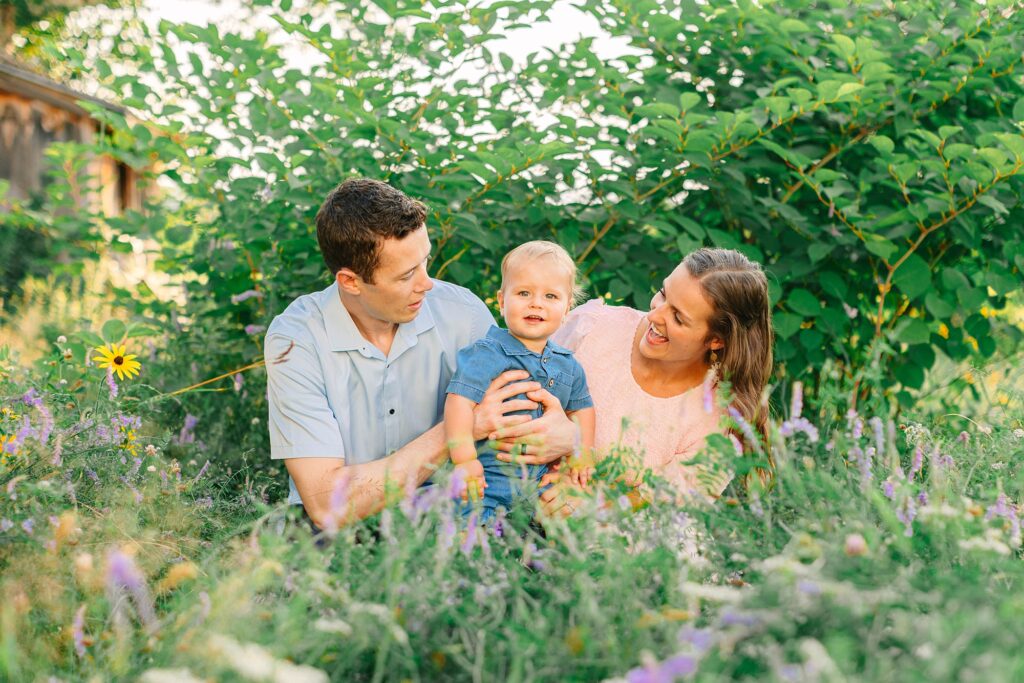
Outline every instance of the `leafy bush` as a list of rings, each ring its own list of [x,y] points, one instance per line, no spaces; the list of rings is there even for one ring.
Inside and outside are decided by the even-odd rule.
[[[497,285],[496,265],[510,245],[536,236],[558,240],[577,256],[593,293],[644,307],[654,283],[700,243],[735,247],[764,262],[771,274],[780,369],[793,378],[835,357],[848,377],[880,356],[905,407],[939,358],[992,358],[1001,337],[1009,352],[1021,335],[997,316],[1021,278],[1024,244],[1019,230],[1024,103],[1020,74],[1024,16],[1011,7],[918,0],[905,3],[739,3],[708,7],[685,2],[580,3],[607,34],[531,55],[520,63],[492,50],[503,31],[542,20],[552,3],[524,1],[469,8],[447,3],[433,14],[407,2],[294,4],[261,0],[244,9],[260,29],[235,32],[208,26],[161,24],[155,31],[131,20],[98,58],[87,49],[49,47],[67,69],[86,71],[126,104],[161,124],[130,124],[115,114],[97,111],[115,132],[104,148],[175,183],[175,190],[148,215],[110,221],[118,232],[159,240],[161,268],[188,281],[185,315],[196,336],[180,355],[203,355],[210,374],[257,355],[250,325],[264,325],[294,297],[328,282],[313,239],[313,215],[329,188],[352,174],[383,178],[431,205],[432,272],[486,294]],[[285,59],[299,45],[312,65],[298,69]],[[147,295],[140,303],[163,316],[178,315]],[[237,304],[231,299],[251,289],[260,295]],[[609,57],[612,41],[629,48]]]

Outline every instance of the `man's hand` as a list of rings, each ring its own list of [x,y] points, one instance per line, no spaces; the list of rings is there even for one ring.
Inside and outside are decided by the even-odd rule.
[[[518,464],[548,464],[564,456],[572,453],[578,438],[578,427],[567,417],[558,398],[543,389],[527,392],[527,396],[543,406],[544,412],[541,417],[498,429],[488,435],[489,439],[498,441],[495,445],[497,459],[506,462],[514,462]]]
[[[526,370],[511,370],[503,373],[492,381],[480,403],[474,409],[473,437],[477,442],[499,429],[518,425],[531,421],[530,415],[508,415],[508,413],[521,410],[534,410],[538,404],[534,400],[520,399],[505,401],[519,394],[525,394],[540,389],[540,384],[534,381],[522,381],[531,377]]]

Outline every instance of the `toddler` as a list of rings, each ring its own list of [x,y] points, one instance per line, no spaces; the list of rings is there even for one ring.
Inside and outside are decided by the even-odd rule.
[[[531,241],[516,247],[501,262],[502,283],[496,299],[508,329],[492,327],[485,337],[459,351],[456,371],[447,389],[444,417],[446,434],[452,462],[463,472],[467,487],[463,499],[482,502],[482,521],[491,520],[498,507],[509,508],[514,500],[522,497],[522,480],[509,476],[510,466],[496,459],[486,440],[475,443],[472,438],[473,410],[495,377],[507,370],[520,369],[528,371],[532,379],[558,398],[567,414],[579,424],[581,451],[570,463],[570,475],[584,485],[589,477],[589,451],[593,447],[595,414],[583,370],[570,351],[549,341],[549,337],[559,328],[577,297],[576,266],[569,254],[559,245],[545,241]],[[544,465],[525,465],[525,478],[537,483],[549,467]],[[539,407],[530,412],[536,418],[543,412]],[[527,398],[521,394],[509,400]]]

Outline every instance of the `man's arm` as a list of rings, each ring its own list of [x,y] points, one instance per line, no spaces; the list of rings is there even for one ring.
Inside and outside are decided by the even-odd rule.
[[[293,480],[309,516],[317,526],[322,528],[328,518],[338,525],[373,515],[384,507],[386,487],[390,482],[404,492],[407,485],[417,486],[427,479],[448,457],[443,423],[437,425],[390,455],[368,463],[345,465],[343,458],[302,457],[285,459],[286,467]],[[508,412],[533,409],[537,403],[522,399],[507,401],[511,397],[539,389],[539,383],[520,381],[530,376],[524,370],[504,372],[492,381],[483,399],[473,411],[473,438],[478,441],[497,429],[519,425],[530,420],[529,415],[507,415]],[[331,512],[330,503],[334,492],[340,485],[345,491],[345,510]]]
[[[368,463],[345,465],[344,459],[307,457],[285,459],[285,465],[295,484],[307,513],[317,527],[323,528],[328,518],[337,526],[375,514],[384,507],[386,487],[391,483],[404,492],[406,486],[417,486],[427,479],[445,460],[448,454],[443,424],[438,424],[419,437],[388,456]],[[344,510],[332,510],[331,505],[334,492],[340,486],[345,487]]]

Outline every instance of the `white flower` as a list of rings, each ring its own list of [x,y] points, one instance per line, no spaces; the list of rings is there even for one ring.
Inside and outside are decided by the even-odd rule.
[[[56,343],[60,344],[64,344],[67,343],[67,338],[65,335],[61,335],[56,338]]]
[[[150,457],[156,457],[158,453],[158,448],[152,444],[148,444],[145,448],[145,454]]]
[[[327,683],[329,679],[326,673],[316,668],[304,665],[297,665],[287,661],[278,659],[260,645],[249,643],[241,643],[229,637],[219,634],[213,634],[208,640],[210,653],[223,661],[244,678],[255,681],[273,681],[273,683]]]
[[[156,471],[156,467],[153,465],[151,465],[147,467],[147,471],[150,472],[154,472]]]
[[[334,633],[346,636],[350,635],[354,632],[350,624],[339,619],[332,619],[320,618],[313,625],[316,630],[328,633]]]
[[[198,678],[191,673],[188,669],[150,669],[143,673],[138,680],[141,683],[203,683],[203,679]]]
[[[260,424],[260,418],[258,417],[253,417],[251,421],[251,424],[255,426]]]
[[[998,471],[1003,469],[1006,467],[1006,463],[1002,462],[995,462],[991,464],[991,469]]]
[[[1020,428],[1018,428],[1013,431],[1013,434],[1014,438],[1019,440],[1024,439],[1024,429]]]

